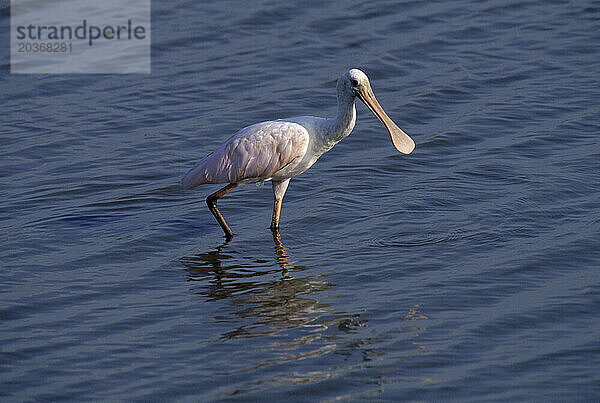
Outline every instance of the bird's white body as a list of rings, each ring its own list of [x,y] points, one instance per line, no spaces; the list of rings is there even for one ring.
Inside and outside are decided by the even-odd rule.
[[[337,85],[338,110],[335,118],[328,119],[310,116],[306,116],[262,122],[241,129],[231,137],[220,147],[199,161],[182,179],[182,187],[187,189],[204,184],[230,183],[229,186],[212,195],[209,207],[228,236],[232,234],[216,207],[216,200],[239,184],[254,183],[272,181],[275,201],[272,229],[278,226],[281,201],[291,178],[303,173],[315,163],[319,157],[352,132],[356,122],[355,98],[359,96],[384,124],[388,130],[395,146],[401,152],[410,153],[414,147],[414,142],[392,122],[377,102],[372,92],[367,76],[360,70],[352,69],[339,78]]]
[[[186,175],[182,181],[182,186],[187,189],[203,184],[234,183],[242,184],[269,181],[279,182],[301,174],[313,165],[319,157],[352,132],[356,119],[356,111],[353,100],[352,104],[338,112],[336,118],[330,119],[308,116],[303,116],[258,123],[241,129],[231,137],[220,147],[198,162]]]

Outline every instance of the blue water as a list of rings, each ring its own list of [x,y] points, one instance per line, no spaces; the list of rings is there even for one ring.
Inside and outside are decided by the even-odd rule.
[[[600,399],[600,187],[600,6],[594,1],[463,1],[447,2],[348,1],[300,4],[269,1],[239,2],[152,2],[152,75],[10,75],[7,46],[0,53],[1,216],[0,285],[0,397],[3,401],[82,400],[396,401],[401,400],[520,401],[590,401]],[[242,127],[262,120],[301,115],[335,115],[335,79],[352,66],[366,71],[381,105],[418,146],[409,157],[395,151],[383,126],[359,103],[356,130],[302,175],[292,180],[284,201],[279,240],[269,232],[272,203],[271,185],[240,187],[218,204],[237,236],[228,243],[203,201],[218,185],[181,191],[178,181],[193,164]],[[2,8],[0,38],[8,45],[9,11]]]

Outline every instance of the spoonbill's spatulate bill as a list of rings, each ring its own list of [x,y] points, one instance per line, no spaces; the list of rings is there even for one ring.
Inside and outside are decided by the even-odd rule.
[[[392,121],[375,98],[367,76],[359,69],[352,69],[340,76],[337,82],[338,111],[335,118],[323,118],[306,116],[262,122],[243,128],[235,134],[220,147],[199,161],[182,179],[182,188],[187,189],[204,184],[229,183],[225,187],[210,195],[205,201],[229,240],[233,234],[217,207],[217,200],[241,184],[272,181],[274,195],[274,205],[271,226],[272,231],[278,231],[282,200],[291,178],[301,174],[313,165],[319,157],[352,132],[356,121],[355,97],[359,97],[384,125],[389,133],[394,147],[401,153],[410,154],[415,146],[414,141]]]

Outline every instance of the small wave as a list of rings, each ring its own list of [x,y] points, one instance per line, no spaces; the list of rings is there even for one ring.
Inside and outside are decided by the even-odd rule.
[[[439,233],[431,232],[423,234],[399,234],[395,237],[391,239],[375,239],[370,242],[371,246],[390,247],[419,247],[454,241],[464,237],[460,232],[453,231],[448,233]]]

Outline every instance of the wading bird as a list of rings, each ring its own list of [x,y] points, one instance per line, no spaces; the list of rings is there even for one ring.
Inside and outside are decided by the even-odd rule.
[[[371,88],[368,77],[359,69],[352,69],[340,76],[337,82],[337,92],[338,108],[336,117],[330,119],[309,116],[305,116],[262,122],[241,129],[230,138],[220,147],[199,161],[182,179],[182,188],[187,189],[204,184],[229,184],[211,195],[206,200],[208,207],[225,233],[226,239],[231,239],[233,234],[217,207],[217,200],[241,184],[271,181],[274,195],[274,204],[271,225],[272,231],[278,231],[282,200],[291,178],[301,174],[313,165],[319,157],[352,132],[356,121],[355,97],[359,97],[383,124],[386,128],[396,149],[405,154],[410,154],[415,146],[414,141],[392,121],[378,103]]]

